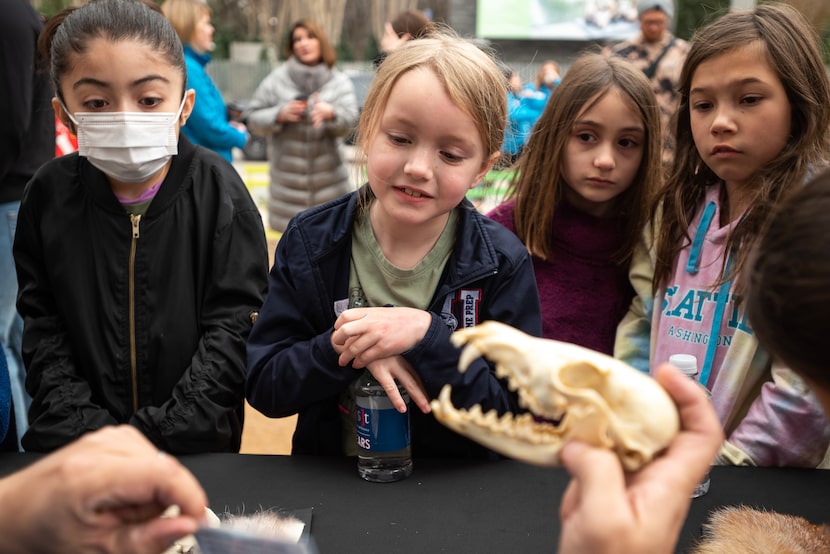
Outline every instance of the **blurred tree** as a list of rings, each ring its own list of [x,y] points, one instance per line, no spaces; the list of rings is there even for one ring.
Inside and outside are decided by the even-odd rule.
[[[377,46],[385,22],[402,10],[417,8],[431,13],[435,21],[445,22],[452,2],[465,2],[470,0],[207,0],[214,13],[212,21],[216,29],[215,41],[218,48],[214,53],[217,58],[228,57],[229,43],[233,41],[261,41],[279,50],[285,31],[292,22],[302,17],[309,17],[322,25],[344,59],[369,60],[377,53]],[[730,0],[677,0],[676,35],[688,40],[699,26],[726,12],[730,7]],[[830,49],[830,0],[784,0],[796,7],[811,21]],[[47,17],[68,6],[83,4],[86,0],[32,0],[36,8]],[[163,0],[154,0],[159,4]]]
[[[54,15],[63,9],[70,6],[79,6],[88,0],[33,0],[32,4],[38,11],[40,13],[48,18]]]
[[[730,6],[730,0],[707,0],[704,2],[688,0],[679,0],[677,8],[677,17],[675,33],[678,37],[689,40],[697,28],[729,10]]]
[[[830,0],[789,0],[789,3],[798,9],[813,25],[816,31],[822,39],[824,46],[824,56],[826,62],[830,61]]]
[[[363,1],[351,1],[347,3],[344,15],[344,31],[341,42],[342,47],[338,48],[338,60],[366,60],[371,58],[370,50],[372,46],[371,41],[372,35],[370,25],[370,13],[371,3]]]
[[[373,0],[371,11],[371,30],[374,37],[378,40],[383,36],[385,23],[393,18],[401,12],[406,10],[417,9],[418,5],[418,0]]]
[[[826,0],[789,0],[788,3],[792,5],[800,11],[813,25],[817,33],[822,34],[826,33],[828,25],[830,22],[830,1]]]
[[[416,8],[429,12],[435,21],[445,21],[452,0],[325,0],[207,0],[213,9],[213,23],[216,28],[215,40],[217,47],[214,53],[216,57],[227,57],[230,42],[236,40],[261,41],[279,53],[288,27],[299,18],[308,17],[320,23],[338,49],[338,55],[344,60],[371,60],[377,53],[377,44],[385,21],[404,9]],[[57,2],[70,0],[41,0]]]
[[[700,2],[696,0],[678,0],[678,14],[676,30],[677,36],[689,40],[698,27],[725,13],[730,9],[731,0],[706,0],[706,2]],[[817,33],[821,36],[825,46],[825,59],[830,61],[830,0],[784,0],[800,11],[813,25]],[[764,1],[781,1],[779,0],[760,0]]]

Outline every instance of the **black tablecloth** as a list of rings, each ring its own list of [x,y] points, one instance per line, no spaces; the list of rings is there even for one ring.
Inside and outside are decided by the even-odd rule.
[[[558,541],[558,508],[568,477],[564,470],[535,468],[515,461],[481,462],[434,460],[416,460],[412,477],[396,483],[382,484],[365,482],[358,476],[354,459],[257,455],[212,454],[181,457],[182,462],[195,474],[205,488],[215,512],[249,513],[262,509],[297,511],[312,508],[311,534],[321,554],[357,552],[554,552]],[[693,501],[677,550],[684,553],[697,537],[710,509],[724,505],[744,505],[803,516],[816,523],[830,521],[827,494],[830,490],[830,470],[715,467],[711,473],[710,493]],[[0,454],[0,474],[5,475],[37,459],[31,454]]]

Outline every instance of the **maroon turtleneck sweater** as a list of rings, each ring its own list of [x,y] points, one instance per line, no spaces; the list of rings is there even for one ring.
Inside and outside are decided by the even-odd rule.
[[[563,200],[556,209],[551,230],[552,244],[552,262],[532,256],[541,305],[543,322],[543,338],[574,343],[612,356],[616,328],[629,306],[634,294],[628,278],[628,267],[616,264],[610,260],[622,242],[624,221],[622,217],[599,218],[580,212]],[[509,201],[497,207],[486,215],[514,232],[514,201]]]

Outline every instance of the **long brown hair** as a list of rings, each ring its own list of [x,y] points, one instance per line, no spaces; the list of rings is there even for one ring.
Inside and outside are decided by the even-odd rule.
[[[603,56],[597,53],[586,53],[577,58],[553,93],[535,127],[533,133],[516,165],[510,198],[515,200],[514,223],[516,233],[532,255],[551,261],[551,231],[555,208],[562,199],[564,187],[568,186],[563,177],[565,152],[574,124],[592,98],[597,99],[613,90],[618,90],[641,117],[645,130],[645,143],[643,156],[631,186],[617,197],[620,214],[625,216],[627,225],[620,250],[615,255],[615,260],[622,264],[629,260],[647,220],[652,195],[661,182],[661,141],[659,108],[651,86],[642,72],[623,59]]]
[[[329,68],[333,67],[337,61],[336,52],[330,40],[320,25],[309,19],[300,19],[291,25],[285,45],[283,53],[285,60],[294,55],[293,49],[294,43],[294,31],[299,28],[305,29],[310,35],[318,40],[320,45],[321,62],[326,64]]]
[[[656,232],[656,260],[653,284],[655,291],[668,281],[680,251],[690,243],[689,224],[703,200],[708,188],[722,180],[703,162],[696,148],[691,131],[689,98],[692,77],[701,63],[730,51],[757,43],[785,89],[792,109],[790,138],[781,152],[756,175],[750,208],[732,229],[727,239],[726,250],[736,254],[732,269],[725,275],[725,263],[716,286],[739,273],[745,264],[748,253],[773,208],[791,188],[802,185],[811,170],[816,170],[824,165],[829,151],[828,130],[830,123],[830,85],[821,54],[818,37],[804,17],[795,9],[783,3],[761,4],[751,11],[731,12],[702,28],[695,34],[681,74],[680,85],[680,103],[675,121],[676,151],[669,175],[655,205],[655,210],[662,209],[661,222]]]

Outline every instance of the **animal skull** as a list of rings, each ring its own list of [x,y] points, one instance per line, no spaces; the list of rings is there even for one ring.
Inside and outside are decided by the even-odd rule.
[[[466,345],[459,358],[459,370],[463,372],[475,358],[483,356],[495,362],[496,377],[508,379],[509,388],[518,392],[519,406],[531,412],[515,416],[507,412],[500,419],[494,410],[484,414],[478,404],[469,410],[456,409],[450,401],[451,387],[445,384],[438,398],[431,403],[432,413],[446,426],[501,454],[538,466],[556,466],[560,464],[559,453],[564,444],[572,438],[617,452],[625,469],[633,471],[645,464],[668,445],[679,429],[679,418],[674,402],[654,379],[609,356],[573,344],[533,337],[502,323],[488,321],[477,326],[456,331],[452,336],[452,343],[459,347]]]

